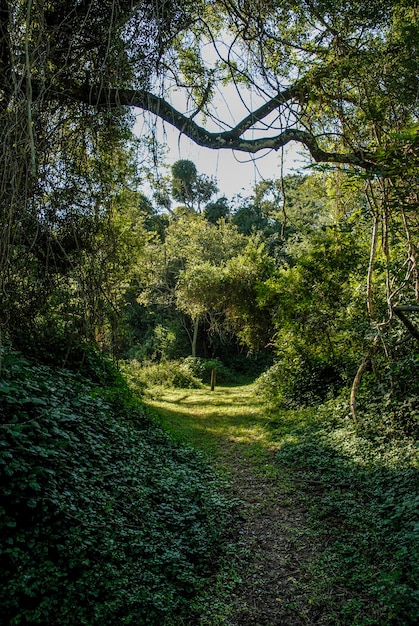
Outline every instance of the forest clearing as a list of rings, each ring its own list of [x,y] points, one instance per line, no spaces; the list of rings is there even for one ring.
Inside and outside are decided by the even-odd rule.
[[[0,626],[265,626],[314,624],[336,626],[407,626],[419,624],[419,3],[415,0],[0,0]]]

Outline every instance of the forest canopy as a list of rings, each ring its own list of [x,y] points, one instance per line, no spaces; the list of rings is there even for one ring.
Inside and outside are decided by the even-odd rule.
[[[414,1],[368,2],[329,0],[180,2],[169,0],[153,3],[130,0],[45,2],[41,0],[27,2],[2,0],[0,7],[0,112],[4,165],[2,172],[0,287],[3,298],[1,326],[7,337],[22,343],[22,327],[29,339],[48,327],[103,343],[104,326],[112,344],[117,345],[123,297],[132,286],[154,228],[164,238],[165,227],[157,212],[171,207],[170,195],[190,208],[243,224],[244,206],[233,219],[219,197],[210,209],[203,206],[218,191],[214,182],[191,171],[194,179],[173,178],[170,194],[164,186],[156,190],[156,208],[141,194],[145,171],[139,167],[140,158],[159,161],[158,153],[144,158],[146,147],[156,145],[150,123],[150,136],[134,137],[133,118],[141,111],[169,123],[201,146],[251,152],[280,151],[292,141],[306,148],[314,168],[339,184],[342,205],[352,205],[339,219],[347,220],[360,211],[359,223],[371,230],[365,270],[367,315],[371,336],[359,352],[369,355],[396,315],[410,335],[417,334],[405,307],[416,307],[419,294],[417,266],[417,146],[418,7]],[[228,84],[236,89],[243,113],[235,119],[218,119],[217,98]],[[286,237],[286,197],[284,184],[270,189],[283,216],[276,238]],[[226,302],[223,311],[243,333],[247,323]],[[271,231],[270,252],[277,260],[287,253],[274,245]],[[264,232],[273,216],[260,212],[260,225],[265,220]],[[275,308],[262,286],[260,300]],[[184,281],[181,299],[193,298]],[[182,309],[191,311],[191,300]]]
[[[417,8],[412,2],[370,2],[367,6],[357,1],[225,2],[142,2],[113,0],[104,2],[2,2],[1,20],[2,106],[7,110],[16,99],[25,100],[28,115],[43,102],[58,108],[78,105],[108,110],[135,107],[157,115],[203,146],[255,152],[268,148],[277,150],[292,140],[304,144],[316,162],[346,163],[374,170],[380,163],[380,148],[391,140],[391,135],[413,124],[417,99],[417,35],[415,27]],[[218,119],[212,100],[220,86],[227,83],[253,89],[261,104],[233,123]],[[170,103],[173,89],[184,93],[185,108],[179,111]],[[218,130],[208,130],[202,121],[202,116],[217,123]],[[249,137],[249,131],[259,128],[262,132],[257,138]]]

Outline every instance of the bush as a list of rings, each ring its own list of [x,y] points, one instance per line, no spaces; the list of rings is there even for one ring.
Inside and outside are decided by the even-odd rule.
[[[3,354],[0,388],[0,441],[1,501],[0,516],[2,564],[0,575],[0,602],[3,623],[10,625],[38,624],[59,626],[131,624],[149,626],[173,625],[178,615],[188,614],[190,600],[203,584],[213,565],[228,515],[228,508],[216,489],[215,477],[194,451],[175,444],[148,419],[141,404],[130,398],[128,390],[105,389],[72,372],[30,362],[17,353],[7,349]]]
[[[304,505],[312,544],[319,546],[308,566],[309,582],[305,592],[310,594],[312,604],[321,610],[326,606],[332,607],[336,624],[405,625],[416,624],[419,611],[419,594],[417,584],[419,573],[419,511],[417,445],[418,428],[409,437],[394,426],[392,417],[387,415],[385,407],[371,402],[367,410],[360,414],[358,427],[350,417],[348,397],[342,397],[315,408],[272,412],[270,424],[276,440],[282,443],[276,455],[279,474],[286,477],[288,471],[301,488]]]
[[[416,350],[416,347],[408,344],[405,347],[405,354],[395,354],[391,361],[387,362],[380,377],[386,381],[387,388],[391,389],[392,397],[402,400],[408,396],[419,396],[419,354]]]
[[[256,382],[256,392],[272,405],[284,408],[295,408],[313,406],[335,395],[340,389],[344,383],[341,367],[334,364],[330,364],[319,359],[305,359],[301,357],[295,357],[291,363],[284,361],[277,362],[259,377]]]
[[[67,331],[58,325],[54,326],[54,322],[50,320],[43,325],[39,324],[34,331],[33,329],[19,339],[18,350],[29,358],[34,359],[39,363],[66,369],[79,374],[101,385],[111,385],[120,380],[119,372],[110,358],[103,355],[94,342],[79,338],[81,336]]]
[[[200,379],[202,383],[209,384],[211,380],[211,373],[214,368],[217,373],[217,382],[223,383],[232,382],[235,380],[234,374],[217,358],[207,359],[200,357],[194,357],[190,356],[182,360],[182,368],[189,372],[195,377]]]
[[[253,380],[273,365],[273,361],[271,353],[267,352],[258,352],[260,353],[248,354],[236,354],[238,355],[227,354],[223,355],[223,361],[230,370],[234,372],[235,376]]]
[[[217,384],[237,383],[239,376],[225,365],[217,358],[209,359],[189,356],[183,359],[178,360],[142,363],[136,360],[120,362],[120,366],[130,386],[137,394],[142,395],[148,389],[153,387],[172,388],[200,388],[211,383],[211,370],[216,369]]]
[[[125,375],[132,389],[137,393],[142,394],[147,388],[154,387],[177,388],[201,388],[202,384],[198,377],[193,374],[188,367],[184,366],[182,361],[163,361],[156,363],[148,363],[142,364],[136,360],[121,362],[121,368]]]

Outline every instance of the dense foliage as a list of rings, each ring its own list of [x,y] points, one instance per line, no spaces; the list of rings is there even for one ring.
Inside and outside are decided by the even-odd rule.
[[[69,370],[57,370],[26,360],[17,352],[5,348],[2,354],[2,377],[0,385],[1,443],[1,499],[0,518],[2,559],[0,597],[2,621],[8,624],[136,624],[173,624],[187,611],[191,599],[200,590],[211,570],[228,517],[228,506],[216,490],[215,477],[194,452],[172,442],[144,413],[144,409],[131,395],[119,376],[114,376],[114,386],[101,386]]]
[[[213,490],[213,478],[192,453],[173,445],[149,420],[95,349],[133,364],[124,366],[130,384],[141,394],[147,384],[200,386],[213,368],[227,378],[232,370],[255,374],[275,362],[259,380],[259,391],[273,408],[310,408],[345,393],[355,428],[383,430],[366,445],[345,423],[339,431],[341,449],[352,443],[368,459],[368,446],[380,451],[380,438],[416,437],[418,421],[419,208],[417,78],[419,74],[419,10],[416,2],[339,0],[189,1],[99,0],[1,0],[0,5],[0,135],[3,159],[0,181],[0,345],[12,345],[1,356],[2,465],[5,506],[0,511],[6,567],[2,571],[2,611],[10,623],[171,624],[199,586],[221,531],[225,506]],[[203,146],[253,153],[268,149],[280,151],[291,141],[304,148],[311,172],[259,183],[250,198],[225,199],[213,178],[198,173],[195,163],[180,158],[165,178],[154,126],[139,138],[134,135],[134,110],[151,113]],[[369,484],[361,468],[335,462],[334,434],[315,432],[328,464],[342,480],[345,466],[364,500],[388,482],[393,523],[390,547],[400,559],[381,586],[388,606],[391,580],[403,604],[393,614],[410,621],[415,607],[405,528],[400,535],[394,494],[399,480],[402,493],[414,470],[393,474],[389,463]],[[219,118],[216,99],[235,86],[239,118]],[[294,457],[311,469],[316,463],[308,439]],[[411,524],[417,500],[399,505]],[[383,517],[386,498],[380,495],[371,517]],[[154,183],[152,200],[144,195],[144,180]],[[377,521],[377,532],[383,537],[387,522]],[[179,111],[168,101],[177,90]],[[355,529],[353,538],[362,546],[362,535]],[[389,608],[383,619],[394,619]]]
[[[384,410],[366,391],[363,395],[363,424],[357,428],[352,422],[345,400],[330,401],[317,410],[281,411],[272,409],[270,427],[273,439],[282,445],[275,459],[281,473],[291,475],[301,489],[301,497],[307,516],[307,533],[313,546],[322,546],[321,550],[314,550],[307,566],[307,579],[295,584],[295,598],[308,592],[315,614],[324,614],[327,624],[416,624],[419,608],[419,597],[417,583],[419,572],[419,547],[417,536],[419,522],[417,432],[402,426],[390,407]],[[300,540],[297,529],[295,541]]]
[[[210,385],[213,371],[215,375],[215,380],[221,384],[237,383],[243,381],[243,372],[228,367],[218,358],[209,359],[189,356],[185,358],[147,362],[140,362],[136,360],[132,360],[121,363],[122,370],[131,388],[139,395],[150,393],[158,396],[160,390],[172,388],[179,389],[198,389]],[[254,371],[255,365],[250,364],[250,368]]]

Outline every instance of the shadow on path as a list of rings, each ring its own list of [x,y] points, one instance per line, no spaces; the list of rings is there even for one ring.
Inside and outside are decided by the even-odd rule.
[[[238,531],[238,556],[235,565],[236,575],[240,580],[229,598],[223,598],[224,614],[203,615],[196,625],[255,626],[295,626],[319,623],[317,611],[302,595],[302,582],[307,573],[303,566],[313,549],[305,530],[304,513],[294,500],[294,488],[287,478],[280,475],[274,461],[275,452],[280,444],[272,440],[267,420],[251,386],[230,388],[219,388],[214,392],[203,390],[172,390],[146,402],[155,410],[166,429],[178,438],[208,453],[215,467],[228,475],[232,496],[242,501],[241,522]]]

